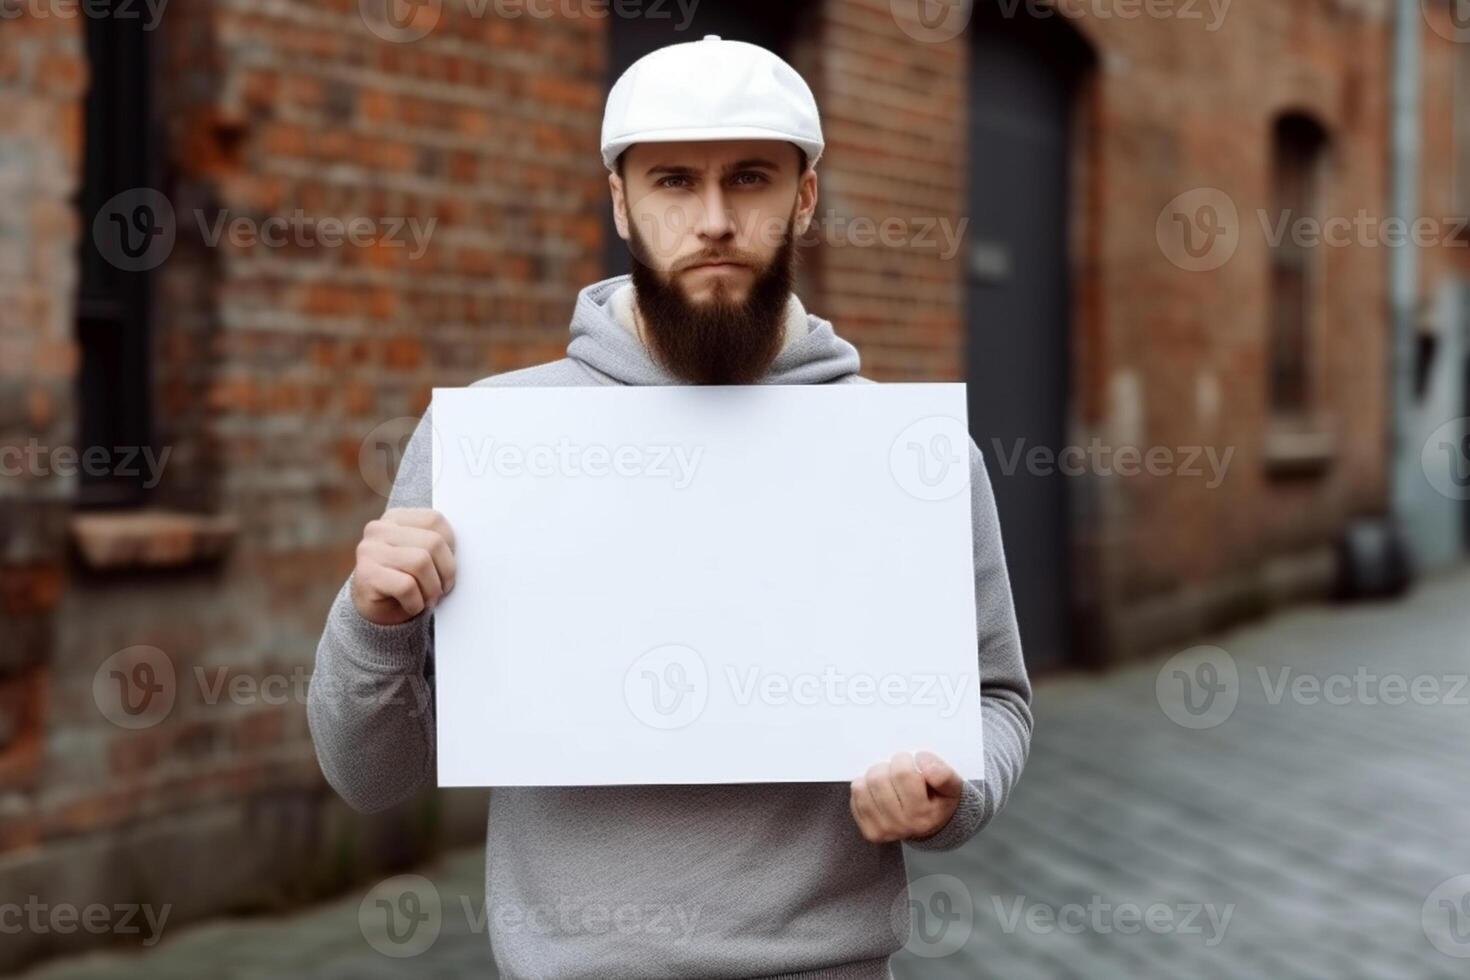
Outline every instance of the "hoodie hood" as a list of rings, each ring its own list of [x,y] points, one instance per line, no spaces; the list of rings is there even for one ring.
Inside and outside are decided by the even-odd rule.
[[[654,360],[641,341],[618,322],[610,300],[619,288],[631,282],[631,275],[622,275],[591,284],[580,291],[571,322],[571,338],[566,355],[586,366],[608,383],[630,385],[677,385],[686,384]],[[786,345],[759,384],[821,384],[836,381],[857,373],[861,364],[858,351],[852,344],[837,335],[831,323],[808,312],[806,333]]]

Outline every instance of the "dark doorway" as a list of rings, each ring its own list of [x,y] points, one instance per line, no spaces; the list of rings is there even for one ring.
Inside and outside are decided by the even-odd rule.
[[[610,16],[607,90],[639,57],[668,44],[697,41],[709,34],[762,46],[790,61],[790,47],[802,28],[803,16],[815,6],[799,2],[767,0],[746,0],[740,3],[696,4],[686,27],[684,20],[685,15],[677,5],[651,5],[639,16]],[[617,235],[610,205],[605,208],[604,235],[604,268],[606,277],[630,272],[627,244]]]
[[[1032,667],[1064,664],[1072,652],[1068,480],[1054,463],[1065,446],[1071,379],[1069,371],[1071,302],[1068,232],[1072,110],[1078,84],[1093,60],[1084,40],[1054,18],[982,16],[978,6],[972,26],[972,62],[970,87],[967,312],[969,418],[972,434],[984,454],[994,486],[1024,649]],[[1034,465],[1028,456],[1039,447],[1047,453]]]

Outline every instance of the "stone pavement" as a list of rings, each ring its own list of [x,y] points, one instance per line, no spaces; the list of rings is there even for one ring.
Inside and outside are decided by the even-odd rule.
[[[1010,808],[977,840],[954,854],[910,854],[916,936],[893,963],[898,980],[990,977],[1008,980],[1260,978],[1459,978],[1470,975],[1470,685],[1470,573],[1460,572],[1428,583],[1402,604],[1304,608],[1209,640],[1212,645],[1107,674],[1050,679],[1037,686],[1037,732],[1028,769]],[[377,954],[358,925],[362,893],[284,918],[216,923],[180,931],[146,954],[96,955],[53,964],[27,975],[33,980],[89,980],[93,978],[494,977],[482,932],[460,904],[462,896],[481,909],[481,853],[474,850],[423,871],[444,903],[443,930],[426,951],[408,960]]]
[[[1463,572],[1429,583],[1401,605],[1305,608],[1209,640],[1220,649],[1145,664],[1100,678],[1072,677],[1039,686],[1034,747],[1020,789],[1006,813],[958,855],[914,855],[910,882],[946,873],[962,880],[974,903],[974,932],[960,952],[944,957],[899,956],[894,973],[903,978],[1333,978],[1465,978],[1470,970],[1470,877],[1436,888],[1470,869],[1470,576]],[[942,939],[913,952],[945,952]],[[1207,685],[1219,690],[1212,705],[1200,692]]]

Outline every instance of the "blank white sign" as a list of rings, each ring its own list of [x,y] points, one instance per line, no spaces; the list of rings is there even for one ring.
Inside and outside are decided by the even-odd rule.
[[[457,534],[458,583],[436,610],[438,777],[441,786],[850,781],[899,750],[933,750],[971,780],[983,775],[965,385],[950,383],[809,386],[668,386],[435,389],[433,400],[434,504]]]

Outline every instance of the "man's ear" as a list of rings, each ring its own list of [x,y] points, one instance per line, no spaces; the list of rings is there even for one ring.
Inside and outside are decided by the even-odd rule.
[[[798,236],[805,234],[812,222],[818,199],[818,184],[815,169],[809,166],[799,178],[797,210],[795,217],[795,231]]]
[[[609,172],[609,185],[612,203],[615,226],[620,238],[625,241],[629,240],[627,207],[624,182],[616,172]]]

